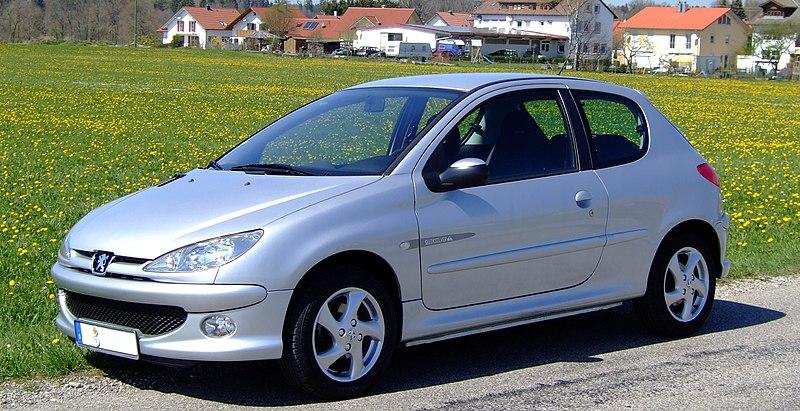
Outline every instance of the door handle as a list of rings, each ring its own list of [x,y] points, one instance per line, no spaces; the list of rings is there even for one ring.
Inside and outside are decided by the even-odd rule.
[[[587,208],[591,206],[591,199],[592,199],[591,195],[588,191],[582,190],[576,193],[575,197],[575,201],[579,208]]]

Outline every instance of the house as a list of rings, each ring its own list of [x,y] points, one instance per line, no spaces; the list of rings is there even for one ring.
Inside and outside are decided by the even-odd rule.
[[[295,18],[290,20],[289,27],[284,44],[284,51],[292,53],[315,50],[319,52],[329,53],[343,44],[351,45],[355,38],[357,30],[362,28],[403,24],[419,24],[420,20],[414,8],[388,8],[348,7],[342,15],[319,15],[312,18]]]
[[[282,5],[276,5],[269,7],[249,7],[228,25],[227,29],[231,30],[231,40],[234,45],[241,45],[244,49],[259,50],[273,39],[282,37],[288,29],[289,19],[306,17],[299,8]]]
[[[377,26],[358,29],[353,43],[354,47],[376,47],[385,52],[387,56],[397,56],[399,49],[400,43],[429,43],[432,50],[436,50],[440,43],[454,44],[463,49],[465,53],[470,53],[472,47],[480,47],[480,53],[486,55],[502,49],[515,50],[520,57],[529,52],[533,55],[541,55],[555,58],[558,54],[558,48],[554,45],[566,42],[566,37],[549,34],[519,33],[507,34],[461,26],[438,26],[405,24],[406,25]],[[552,48],[546,46],[542,49],[541,44],[554,44]]]
[[[196,47],[205,49],[211,46],[221,46],[230,40],[231,32],[227,27],[229,23],[236,19],[240,14],[238,10],[230,8],[194,7],[186,6],[181,8],[158,30],[161,34],[163,44],[170,44],[175,36],[180,37],[183,47]]]
[[[646,7],[618,26],[623,33],[623,46],[622,54],[626,60],[625,64],[631,64],[636,68],[672,68],[686,71],[712,73],[719,69],[727,70],[735,68],[737,53],[745,47],[748,34],[748,26],[729,8],[707,7],[690,8],[684,2],[677,7]]]
[[[429,26],[444,26],[467,27],[472,27],[471,15],[468,13],[457,13],[450,11],[445,12],[438,12],[428,20],[425,24]]]
[[[587,0],[581,3],[571,3],[567,1],[519,0],[484,0],[474,13],[473,24],[475,28],[508,34],[549,35],[567,39],[554,44],[545,40],[540,44],[540,50],[545,51],[555,50],[557,54],[566,57],[569,49],[585,58],[609,58],[612,47],[612,25],[616,16],[602,0]],[[576,14],[578,30],[572,31],[570,22]],[[572,4],[576,4],[576,9],[571,9]]]
[[[751,22],[753,29],[753,69],[761,69],[768,72],[774,69],[782,70],[791,64],[800,65],[800,10],[800,0],[767,0],[759,5],[761,10]],[[774,33],[774,28],[781,24],[785,33]],[[776,38],[775,34],[784,34]],[[777,55],[770,56],[771,52]]]

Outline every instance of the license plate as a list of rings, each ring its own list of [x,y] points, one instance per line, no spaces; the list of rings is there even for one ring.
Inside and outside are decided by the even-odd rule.
[[[88,349],[130,358],[137,359],[139,355],[138,346],[138,339],[136,333],[131,331],[116,329],[76,320],[74,324],[77,344]]]

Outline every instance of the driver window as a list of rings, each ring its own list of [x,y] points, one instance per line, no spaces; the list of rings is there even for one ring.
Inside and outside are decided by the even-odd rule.
[[[429,183],[437,181],[436,177],[454,162],[464,158],[479,158],[487,163],[489,171],[489,184],[578,171],[573,139],[567,132],[566,117],[556,90],[535,90],[510,93],[488,100],[472,110],[444,137],[424,169],[423,174]]]

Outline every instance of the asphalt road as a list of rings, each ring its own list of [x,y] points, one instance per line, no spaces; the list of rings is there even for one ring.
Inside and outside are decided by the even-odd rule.
[[[370,397],[323,405],[283,384],[277,365],[271,362],[225,365],[214,365],[178,370],[92,357],[102,372],[77,374],[54,380],[0,383],[0,407],[18,409],[82,408],[87,409],[182,409],[191,410],[250,406],[347,409],[611,409],[800,409],[800,277],[784,277],[762,281],[750,280],[721,286],[711,317],[696,337],[670,341],[650,336],[641,328],[628,306],[575,317],[400,350],[384,380]]]

